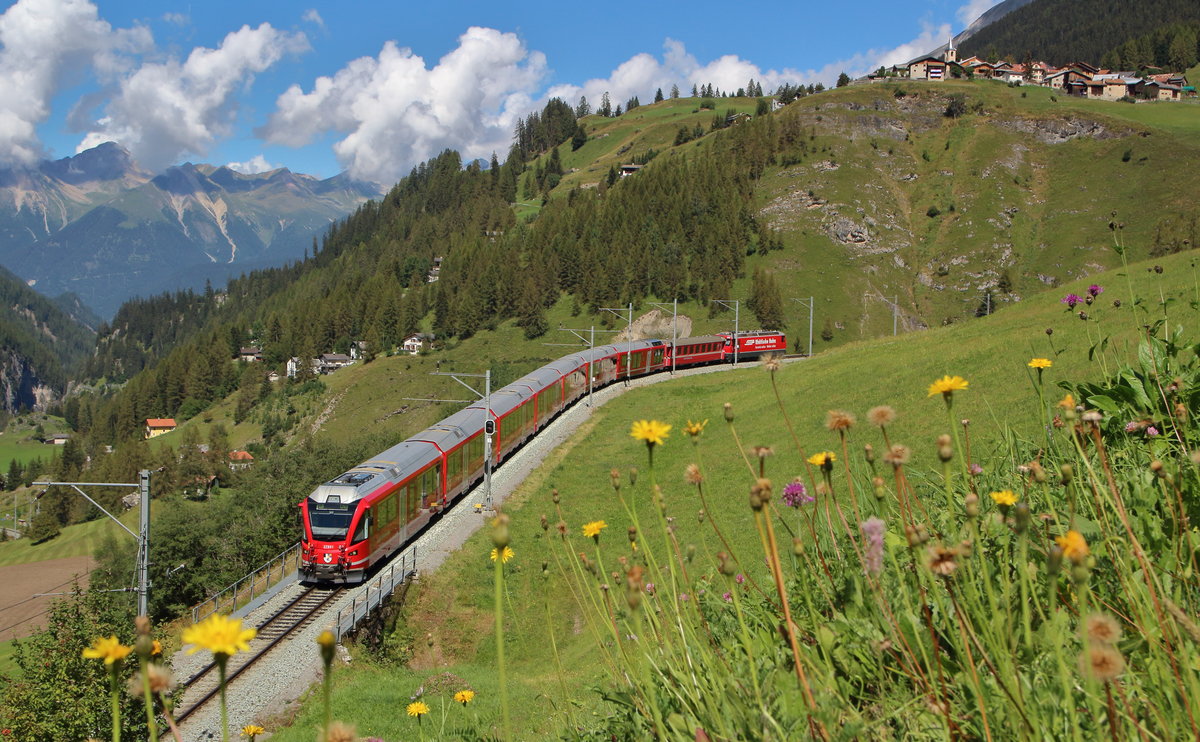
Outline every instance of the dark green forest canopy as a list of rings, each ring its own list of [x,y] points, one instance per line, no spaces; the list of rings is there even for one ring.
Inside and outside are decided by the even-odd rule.
[[[1197,48],[1196,28],[1200,25],[1200,4],[1192,0],[1094,0],[1085,3],[1074,0],[1036,0],[983,28],[961,44],[962,57],[974,55],[991,61],[1002,58],[1021,63],[1028,58],[1059,66],[1079,61],[1097,64],[1115,51],[1119,56],[1115,59],[1110,56],[1104,66],[1119,69],[1137,70],[1147,66],[1171,67],[1175,71],[1182,71],[1196,62]],[[1184,62],[1190,57],[1190,64],[1172,64],[1171,44],[1180,33],[1190,40],[1190,55],[1175,61]],[[1176,49],[1176,56],[1185,53]]]

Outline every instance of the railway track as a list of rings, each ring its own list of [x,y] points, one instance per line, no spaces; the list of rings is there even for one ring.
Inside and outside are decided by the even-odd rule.
[[[231,686],[237,678],[263,658],[274,648],[317,620],[341,593],[341,589],[312,586],[307,588],[299,595],[256,627],[258,633],[250,643],[249,651],[235,655],[229,659],[226,669],[226,687]],[[179,725],[215,698],[219,692],[219,675],[216,662],[211,662],[184,682],[184,700],[189,703],[174,717]]]

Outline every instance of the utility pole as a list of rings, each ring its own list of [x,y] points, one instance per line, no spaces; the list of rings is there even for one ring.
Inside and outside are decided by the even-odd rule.
[[[587,329],[557,328],[560,330],[572,333],[584,344],[589,348],[588,360],[588,398],[586,403],[590,408],[592,405],[592,398],[594,386],[595,368],[595,361],[594,354],[596,329],[594,325]],[[601,332],[617,332],[612,330],[601,330]],[[587,333],[586,337],[583,333]]]
[[[807,299],[793,298],[792,300],[799,303],[809,309],[808,338],[808,357],[812,357],[813,331],[815,305],[814,296]]]
[[[492,510],[492,490],[491,485],[493,440],[496,429],[496,423],[490,402],[491,385],[490,380],[490,368],[481,374],[477,373],[445,372],[436,371],[429,374],[435,376],[448,376],[473,393],[484,403],[485,410],[484,433],[484,484],[487,509]],[[408,401],[443,402],[469,404],[474,400],[445,399],[435,398],[403,398]],[[485,391],[481,393],[471,385],[463,381],[462,378],[484,378]]]
[[[727,308],[732,308],[735,312],[735,326],[733,336],[733,347],[734,351],[733,364],[735,367],[738,362],[738,346],[739,318],[740,300],[730,299],[715,299],[710,302],[719,304]]]
[[[609,312],[620,318],[625,318],[625,312],[627,312],[627,342],[633,342],[632,331],[632,322],[633,306],[630,302],[626,308],[611,308],[601,307],[600,310]],[[626,365],[626,381],[627,385],[631,375],[631,366],[627,358]]]
[[[677,298],[672,301],[672,343],[671,347],[672,351],[672,357],[671,374],[675,375],[676,365],[677,325],[677,318],[678,314],[677,310],[678,300]],[[659,303],[649,302],[653,306],[665,309],[666,303]]]
[[[149,470],[140,470],[138,483],[103,483],[40,481],[31,483],[38,486],[65,486],[73,489],[138,541],[136,568],[138,579],[138,616],[148,616],[148,599],[150,587],[149,571],[150,491],[150,474]],[[134,533],[79,487],[115,487],[138,488],[140,493],[140,522],[139,533]]]

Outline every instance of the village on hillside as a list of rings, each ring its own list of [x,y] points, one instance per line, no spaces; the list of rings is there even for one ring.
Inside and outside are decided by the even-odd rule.
[[[943,81],[950,79],[993,79],[1016,85],[1037,85],[1060,90],[1069,95],[1092,99],[1135,102],[1174,101],[1197,97],[1196,89],[1181,72],[1163,72],[1141,75],[1135,72],[1102,69],[1085,62],[1074,62],[1062,67],[1055,67],[1044,62],[1011,63],[1003,61],[989,62],[974,56],[960,60],[952,39],[943,52],[921,56],[905,64],[881,68],[864,78],[863,82],[879,82],[901,78],[914,80]]]

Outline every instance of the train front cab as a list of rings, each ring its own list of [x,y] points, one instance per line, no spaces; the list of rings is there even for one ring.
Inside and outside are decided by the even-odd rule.
[[[330,481],[318,486],[300,505],[304,527],[302,546],[301,577],[306,582],[353,584],[362,581],[369,550],[370,516],[359,489],[379,473],[375,471],[351,470]]]
[[[365,463],[320,486],[300,505],[305,529],[302,545],[301,573],[303,581],[331,584],[355,584],[363,581],[368,569],[392,553],[436,514],[444,503],[442,491],[442,458],[433,445],[405,442],[381,454],[380,458]]]

